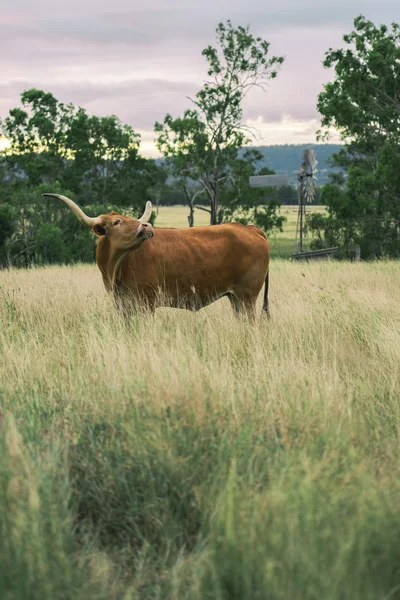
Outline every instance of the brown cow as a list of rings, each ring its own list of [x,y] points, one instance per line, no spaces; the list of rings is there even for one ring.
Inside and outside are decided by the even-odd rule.
[[[114,212],[94,218],[89,217],[69,198],[56,194],[47,193],[42,195],[57,198],[65,202],[83,224],[90,227],[99,238],[97,246],[96,259],[106,288],[123,307],[128,307],[136,301],[152,310],[157,306],[167,306],[197,310],[224,296],[228,297],[236,312],[243,310],[254,316],[257,297],[264,283],[265,287],[263,308],[268,314],[268,278],[270,254],[269,244],[263,231],[256,227],[233,223],[184,229],[164,228],[153,228],[148,221],[153,207],[148,201],[143,216],[138,220]]]

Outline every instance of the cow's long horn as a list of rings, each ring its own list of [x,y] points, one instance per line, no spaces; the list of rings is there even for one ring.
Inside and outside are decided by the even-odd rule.
[[[63,201],[68,205],[75,214],[80,221],[86,226],[91,227],[98,222],[98,218],[93,218],[86,215],[79,207],[76,203],[67,197],[58,194],[48,193],[44,193],[43,196],[53,197]]]
[[[149,200],[148,202],[147,200],[145,210],[142,216],[139,220],[139,221],[144,222],[148,222],[152,212],[152,204]]]

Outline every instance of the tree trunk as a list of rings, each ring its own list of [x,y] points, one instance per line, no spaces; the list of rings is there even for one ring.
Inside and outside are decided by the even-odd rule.
[[[210,216],[210,225],[216,225],[218,222],[218,198],[216,193],[214,189],[212,194],[209,198],[210,202],[210,207],[211,211]]]
[[[189,207],[189,211],[188,220],[189,227],[193,227],[194,225],[194,200],[197,194],[193,196],[191,195],[187,186],[183,184],[183,189],[185,193],[188,203]]]
[[[217,213],[216,209],[215,204],[212,204],[211,206],[210,221],[210,225],[214,225],[217,224]]]
[[[193,227],[194,225],[194,212],[193,203],[191,202],[189,202],[189,206],[190,212],[187,218],[188,218],[189,227]]]

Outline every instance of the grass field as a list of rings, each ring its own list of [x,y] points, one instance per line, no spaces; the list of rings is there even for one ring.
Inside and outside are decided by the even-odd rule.
[[[281,207],[281,212],[287,219],[283,227],[283,232],[278,232],[268,236],[271,244],[271,256],[274,258],[288,258],[292,252],[297,251],[296,242],[296,226],[297,222],[298,206],[290,206],[289,205]],[[187,217],[189,208],[182,206],[159,207],[159,213],[156,220],[156,226],[163,227],[188,227]],[[200,210],[195,210],[195,226],[209,225],[209,214]],[[307,212],[322,211],[326,211],[324,206],[307,207]],[[305,240],[304,250],[307,246],[307,237]]]
[[[294,264],[276,259],[271,267],[271,320],[253,324],[234,317],[225,298],[196,314],[160,308],[154,317],[140,313],[128,325],[115,313],[94,266],[58,267],[0,272],[0,598],[6,600],[106,599],[219,600],[378,600],[400,598],[400,401],[400,289],[399,262]]]

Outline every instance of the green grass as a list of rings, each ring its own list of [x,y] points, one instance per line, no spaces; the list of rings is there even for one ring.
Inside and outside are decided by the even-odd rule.
[[[400,266],[398,262],[297,264],[276,259],[271,265],[271,321],[259,320],[256,325],[234,317],[225,298],[197,313],[160,308],[154,317],[141,313],[127,323],[118,316],[103,289],[100,275],[94,266],[54,267],[0,272],[0,598],[5,600],[104,599],[165,599],[382,600],[400,597],[400,449]]]
[[[271,254],[272,258],[288,258],[292,253],[297,251],[296,238],[296,230],[298,206],[288,206],[281,207],[281,212],[287,219],[283,227],[283,232],[278,232],[270,235],[269,238],[271,245]],[[188,208],[183,206],[161,206],[156,221],[156,226],[163,227],[188,227],[187,214],[188,216]],[[195,210],[195,226],[209,225],[209,214],[200,210]],[[307,207],[307,212],[325,211],[325,207],[321,206]],[[305,238],[305,242],[304,247],[307,248],[308,238]]]

